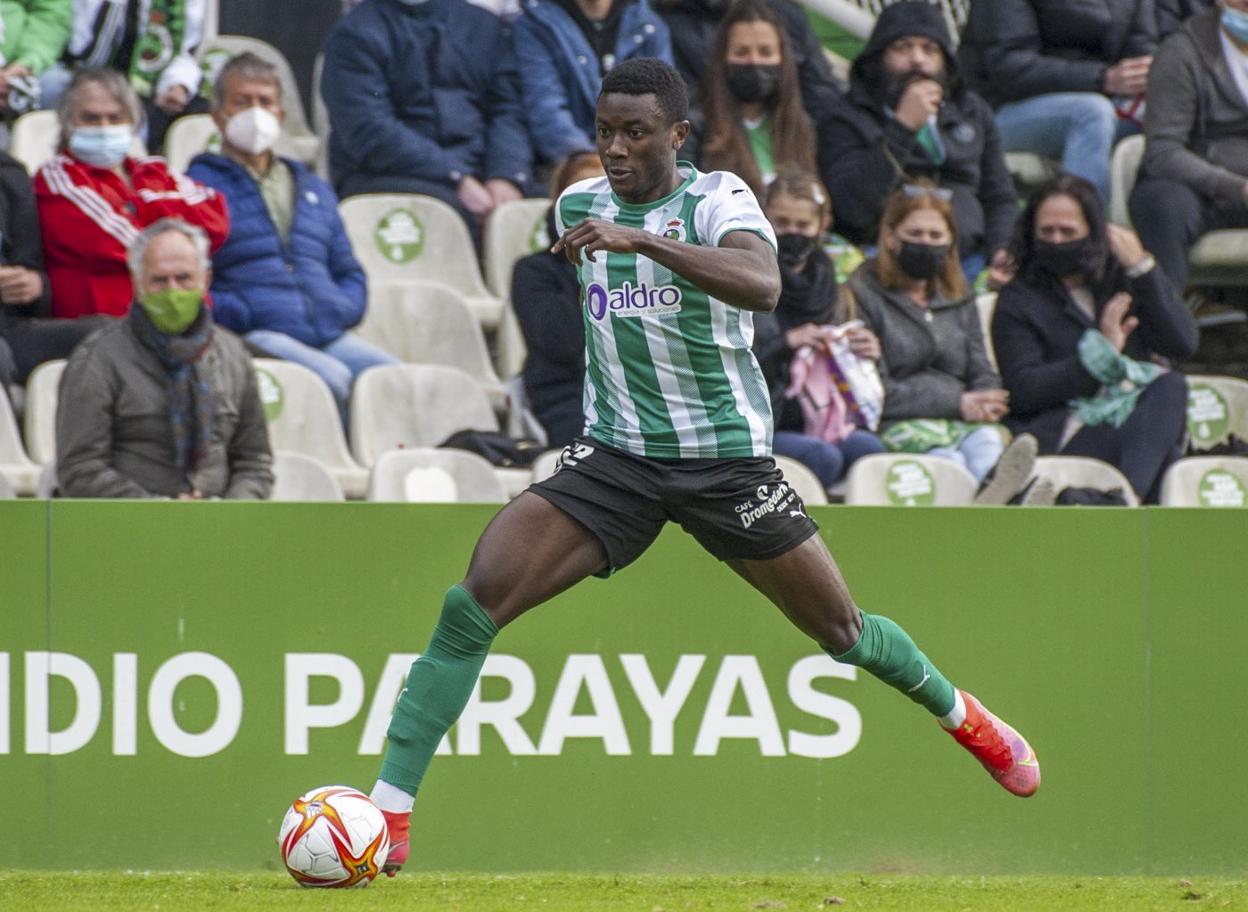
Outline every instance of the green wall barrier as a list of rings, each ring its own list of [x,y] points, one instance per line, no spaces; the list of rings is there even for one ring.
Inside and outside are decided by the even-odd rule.
[[[1007,796],[919,709],[867,676],[824,657],[769,605],[674,527],[635,565],[608,581],[589,580],[501,633],[478,692],[434,764],[420,797],[412,863],[417,869],[767,871],[883,869],[926,872],[1243,874],[1248,868],[1247,787],[1235,764],[1247,747],[1239,657],[1248,629],[1243,607],[1245,514],[1238,511],[877,509],[825,508],[814,512],[862,607],[899,619],[951,677],[1028,733],[1044,765],[1044,787],[1027,802]],[[494,508],[451,506],[58,502],[0,502],[0,770],[21,822],[5,863],[18,867],[178,869],[275,866],[275,829],[289,801],[309,787],[338,781],[371,788],[394,695]]]

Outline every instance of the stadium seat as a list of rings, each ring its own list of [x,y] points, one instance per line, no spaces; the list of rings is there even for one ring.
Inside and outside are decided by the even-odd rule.
[[[324,53],[320,52],[315,58],[312,76],[311,90],[312,100],[312,126],[320,140],[320,149],[316,165],[317,172],[327,181],[331,180],[329,165],[329,152],[331,125],[328,110],[323,98],[320,88],[324,65]]]
[[[9,153],[23,164],[32,177],[40,167],[56,154],[60,139],[60,128],[56,110],[38,110],[21,115],[12,125]],[[147,154],[146,148],[137,135],[131,150],[131,156],[141,157]]]
[[[459,368],[473,377],[489,397],[496,413],[505,414],[508,406],[506,393],[492,365],[480,325],[456,290],[440,283],[428,282],[375,282],[370,285],[369,304],[364,321],[354,331],[406,363],[437,364]]]
[[[1248,284],[1248,230],[1216,230],[1203,235],[1189,252],[1190,273],[1188,281],[1190,285],[1221,286],[1240,286]],[[1129,198],[1135,185],[1145,149],[1145,139],[1141,134],[1121,140],[1115,147],[1111,163],[1111,197],[1109,207],[1110,220],[1122,225],[1130,227]]]
[[[453,434],[462,430],[498,431],[499,424],[487,396],[472,377],[461,370],[447,366],[402,364],[373,367],[363,372],[357,379],[353,388],[350,419],[351,446],[356,459],[365,466],[373,466],[383,452],[396,448],[435,448]]]
[[[1128,506],[1134,507],[1139,506],[1139,500],[1126,477],[1111,464],[1092,458],[1073,456],[1043,456],[1036,459],[1034,470],[1036,477],[1048,479],[1059,493],[1066,487],[1091,488],[1108,492],[1117,490],[1122,493]]]
[[[971,504],[978,486],[973,476],[965,468],[950,460],[931,456],[894,453],[868,455],[857,460],[851,468],[846,483],[845,501],[846,505],[899,506],[962,506]]]
[[[531,465],[531,474],[532,482],[536,483],[552,476],[555,472],[562,449],[551,449],[541,454]]]
[[[320,140],[312,131],[290,63],[278,49],[260,39],[236,35],[217,35],[203,42],[199,55],[209,79],[215,80],[222,66],[231,58],[245,52],[251,52],[276,66],[282,89],[282,99],[285,116],[282,138],[276,148],[280,153],[312,166],[316,165],[320,151]]]
[[[317,374],[302,365],[280,360],[256,358],[254,362],[260,396],[265,409],[272,449],[302,454],[314,458],[328,469],[348,497],[359,499],[366,494],[369,473],[353,459],[347,446],[338,409],[329,388]]]
[[[1191,450],[1205,450],[1227,441],[1232,434],[1241,439],[1248,440],[1248,381],[1239,378],[1210,375],[1189,375],[1188,379],[1188,405],[1187,418]]]
[[[56,495],[59,483],[56,460],[52,460],[42,466],[39,476],[35,496],[40,499],[49,499]]]
[[[507,298],[510,293],[512,268],[517,260],[531,253],[547,249],[554,239],[549,237],[546,226],[546,215],[551,205],[549,200],[544,199],[523,199],[505,203],[491,213],[486,223],[484,234],[484,255],[485,277],[489,288],[498,298]]]
[[[1206,456],[1180,459],[1171,465],[1163,478],[1160,502],[1163,507],[1248,507],[1248,457],[1218,457]]]
[[[15,499],[17,495],[14,486],[5,475],[0,474],[0,500],[6,500]]]
[[[976,302],[985,344],[988,356],[994,370],[998,370],[997,362],[991,332],[991,323],[997,300],[997,292],[987,292],[976,295]]]
[[[0,479],[6,483],[18,494],[26,496],[33,495],[36,491],[39,472],[39,466],[29,458],[22,443],[17,424],[8,396],[0,386]]]
[[[467,226],[451,206],[431,197],[414,194],[367,194],[347,198],[340,203],[340,211],[357,258],[373,283],[398,283],[416,280],[440,282],[449,285],[459,292],[485,329],[498,327],[503,302],[485,288]]]
[[[368,496],[369,501],[396,502],[424,502],[503,503],[509,498],[492,465],[480,456],[460,450],[429,448],[392,449],[380,455],[372,471]]]
[[[32,460],[41,465],[52,462],[56,455],[56,417],[59,393],[59,384],[66,364],[65,360],[53,360],[39,365],[29,376],[26,387],[27,397],[24,425],[26,448]]]
[[[191,161],[195,156],[207,150],[212,142],[219,139],[216,125],[211,116],[207,114],[198,114],[179,118],[172,123],[166,134],[164,146],[164,156],[170,167],[178,172],[185,172]]]
[[[330,469],[313,457],[297,452],[277,450],[273,455],[273,471],[275,482],[269,499],[273,501],[338,502],[345,500],[343,490]]]
[[[775,462],[789,484],[807,506],[828,505],[828,496],[817,476],[802,463],[794,459],[779,455],[774,455]]]
[[[1032,153],[1024,152],[1007,152],[1005,156],[1007,167],[1017,189],[1026,195],[1060,173],[1060,165],[1054,161]]]

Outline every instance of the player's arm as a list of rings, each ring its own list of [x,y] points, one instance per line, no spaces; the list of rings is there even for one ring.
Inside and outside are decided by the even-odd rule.
[[[590,218],[569,229],[552,248],[552,252],[564,251],[573,264],[579,266],[582,253],[592,261],[600,251],[643,255],[678,274],[712,296],[730,305],[751,311],[768,312],[774,310],[779,298],[781,283],[775,251],[763,238],[748,230],[732,231],[723,236],[718,247],[691,244],[666,238],[639,229]]]

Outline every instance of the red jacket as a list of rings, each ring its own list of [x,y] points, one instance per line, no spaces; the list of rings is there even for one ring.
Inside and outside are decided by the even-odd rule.
[[[109,170],[89,165],[60,153],[38,170],[34,183],[44,245],[45,265],[52,289],[51,312],[53,317],[70,318],[93,314],[124,315],[129,310],[134,294],[125,251],[143,228],[165,217],[178,217],[205,230],[214,251],[225,241],[230,226],[226,202],[219,193],[171,170],[162,157],[128,158],[123,162],[134,189]]]

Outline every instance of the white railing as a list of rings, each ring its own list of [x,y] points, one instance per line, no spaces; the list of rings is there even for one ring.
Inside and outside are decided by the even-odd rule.
[[[798,0],[803,4],[858,37],[866,39],[879,12],[889,4],[889,0]],[[938,0],[937,5],[941,7],[952,34],[957,37],[966,20],[970,0]]]

